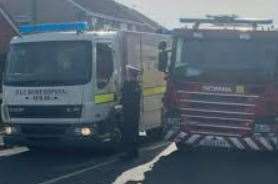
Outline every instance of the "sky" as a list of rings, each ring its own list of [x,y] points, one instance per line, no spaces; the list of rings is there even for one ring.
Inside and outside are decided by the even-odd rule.
[[[234,14],[238,15],[242,17],[255,18],[273,18],[275,22],[276,27],[278,27],[278,0],[115,0],[135,9],[148,16],[162,25],[168,28],[180,27],[181,25],[179,23],[178,18],[185,17],[203,17],[208,14]]]

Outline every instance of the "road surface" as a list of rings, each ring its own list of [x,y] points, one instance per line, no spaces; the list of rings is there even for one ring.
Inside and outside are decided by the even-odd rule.
[[[86,154],[77,151],[73,152],[40,152],[30,151],[26,148],[17,148],[0,151],[0,184],[108,184],[113,183],[118,184],[122,184],[126,183],[131,184],[231,184],[277,184],[278,180],[278,154],[274,153],[253,153],[231,152],[224,150],[210,150],[200,149],[184,153],[177,151],[175,145],[162,142],[155,142],[141,146],[140,150],[141,156],[139,159],[132,161],[120,161],[118,153],[111,154],[95,153]]]

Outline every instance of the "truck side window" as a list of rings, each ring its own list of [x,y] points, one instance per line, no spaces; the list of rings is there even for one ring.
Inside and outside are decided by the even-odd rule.
[[[113,74],[114,67],[113,60],[113,51],[110,44],[104,43],[98,43],[96,47],[97,47],[97,52],[96,67],[97,85],[98,89],[103,89],[108,85]]]

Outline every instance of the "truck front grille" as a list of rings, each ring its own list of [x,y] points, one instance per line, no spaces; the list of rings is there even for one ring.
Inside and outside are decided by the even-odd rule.
[[[66,131],[66,127],[65,126],[49,125],[25,125],[21,126],[21,133],[28,136],[60,136],[64,135]]]
[[[81,106],[10,106],[8,107],[9,111],[9,116],[12,118],[80,118],[82,109]]]

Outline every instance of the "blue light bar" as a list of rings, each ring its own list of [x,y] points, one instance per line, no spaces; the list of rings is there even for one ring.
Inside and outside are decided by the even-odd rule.
[[[69,31],[74,31],[81,32],[85,31],[89,29],[88,23],[86,22],[75,22],[71,23],[51,23],[32,25],[27,25],[21,26],[19,27],[19,31],[23,34],[40,33],[46,32],[50,32]]]

